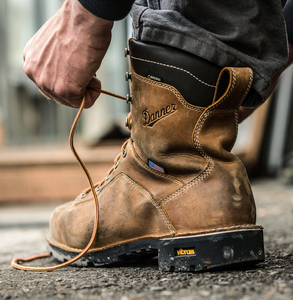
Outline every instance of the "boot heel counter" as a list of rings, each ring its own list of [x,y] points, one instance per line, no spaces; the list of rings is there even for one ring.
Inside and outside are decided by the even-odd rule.
[[[233,226],[254,225],[256,221],[256,214],[254,198],[245,169],[240,161],[228,165],[221,165],[216,163],[211,173],[201,181],[194,181],[184,186],[172,194],[161,201],[161,203],[169,216],[171,222],[177,233],[185,233],[194,232],[200,230],[211,230]]]

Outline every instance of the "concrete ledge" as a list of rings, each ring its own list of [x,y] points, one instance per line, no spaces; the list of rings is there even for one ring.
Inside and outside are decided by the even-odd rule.
[[[53,147],[44,149],[39,148],[11,149],[5,149],[0,152],[0,202],[39,201],[49,201],[72,200],[83,190],[89,186],[85,174],[69,149],[64,148],[54,149]],[[117,141],[114,145],[101,146],[93,149],[77,149],[78,153],[84,162],[90,173],[94,182],[98,182],[104,178],[111,167],[116,156],[120,153],[121,141]]]

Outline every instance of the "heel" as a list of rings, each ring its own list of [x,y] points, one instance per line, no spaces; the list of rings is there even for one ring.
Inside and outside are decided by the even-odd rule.
[[[160,240],[160,245],[158,251],[158,257],[159,269],[163,271],[197,271],[236,265],[253,264],[264,261],[265,258],[263,236],[263,229],[248,229],[246,230],[239,230],[227,231],[219,233],[214,233]]]

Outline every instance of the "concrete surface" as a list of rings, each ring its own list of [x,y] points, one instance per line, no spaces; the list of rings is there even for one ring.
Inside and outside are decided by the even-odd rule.
[[[266,299],[293,299],[293,186],[288,186],[278,180],[268,180],[253,182],[253,189],[256,199],[258,215],[258,224],[265,225],[266,261],[254,267],[199,273],[163,273],[158,270],[156,258],[139,263],[117,267],[99,268],[85,268],[67,267],[63,269],[51,272],[31,272],[16,270],[10,267],[10,261],[14,256],[25,257],[38,253],[46,252],[46,244],[44,238],[44,232],[48,225],[48,219],[53,208],[53,204],[27,205],[23,204],[14,206],[8,205],[0,205],[0,299],[117,299],[121,300],[156,299],[178,299],[182,300],[203,299],[239,299],[243,300]],[[35,265],[49,265],[58,263],[53,259],[48,258],[31,263]]]

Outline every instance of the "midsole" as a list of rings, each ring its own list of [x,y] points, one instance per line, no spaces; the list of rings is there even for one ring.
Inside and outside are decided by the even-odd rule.
[[[236,230],[182,237],[155,239],[144,239],[124,244],[103,250],[87,253],[73,264],[79,266],[87,266],[92,265],[98,267],[126,261],[148,254],[158,254],[158,263],[160,270],[167,271],[196,271],[234,265],[260,262],[264,260],[265,256],[264,252],[263,233],[263,229],[243,229],[241,230]],[[71,252],[49,244],[49,249],[55,258],[61,261],[69,260],[77,256],[76,252]]]
[[[184,235],[179,234],[179,235],[172,237],[168,236],[154,237],[150,236],[129,240],[124,241],[126,242],[113,244],[107,247],[92,248],[86,253],[96,252],[105,250],[131,243],[144,240],[155,240],[153,241],[159,240],[187,238],[206,236],[214,234],[218,234],[225,233],[230,231],[234,231],[257,230],[261,230],[264,228],[260,225],[240,225],[238,226],[224,227],[220,229],[214,229],[199,231],[192,233],[184,233]],[[80,253],[83,249],[73,248],[55,241],[53,237],[46,231],[46,238],[48,243],[56,247],[67,251],[76,253]]]

